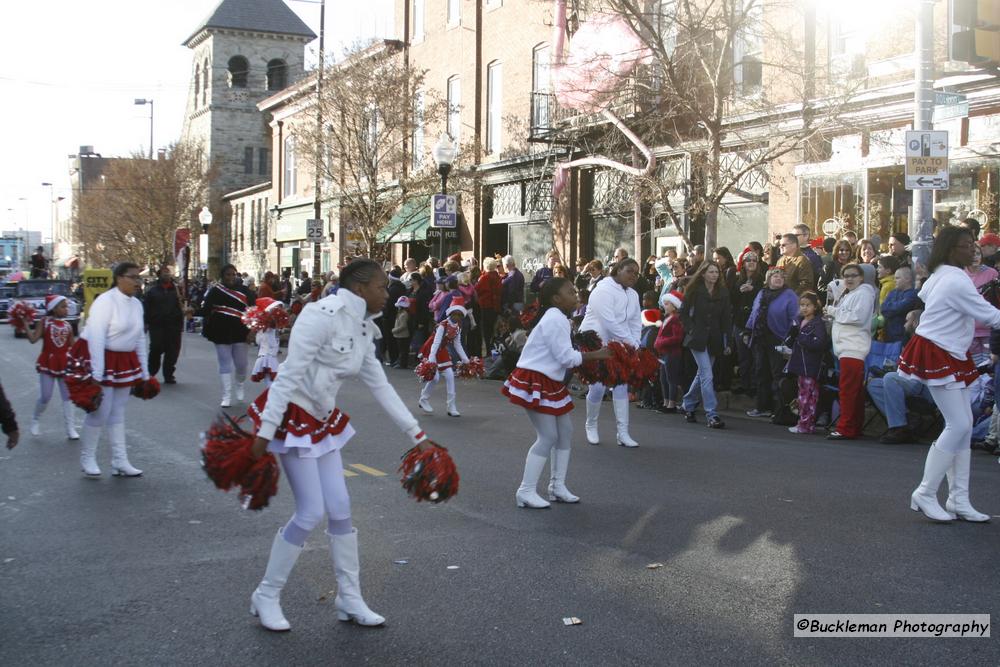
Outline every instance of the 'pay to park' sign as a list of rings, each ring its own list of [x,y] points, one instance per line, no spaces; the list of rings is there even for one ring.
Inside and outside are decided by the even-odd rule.
[[[907,131],[905,138],[905,189],[926,189],[947,190],[950,185],[948,165],[948,131]]]

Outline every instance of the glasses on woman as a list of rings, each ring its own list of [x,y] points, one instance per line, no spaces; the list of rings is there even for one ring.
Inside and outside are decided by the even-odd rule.
[[[847,274],[843,274],[843,278],[846,279],[856,279],[861,278],[861,274],[855,273],[851,273]]]

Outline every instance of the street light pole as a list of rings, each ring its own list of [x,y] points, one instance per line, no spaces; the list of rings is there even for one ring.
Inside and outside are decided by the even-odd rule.
[[[915,45],[915,80],[913,130],[930,130],[933,126],[932,122],[934,98],[933,90],[934,70],[933,18],[934,0],[921,0],[917,10]],[[926,267],[933,241],[933,190],[917,189],[912,192],[912,217],[909,221],[908,230],[911,240],[911,253],[915,263]]]
[[[154,136],[153,132],[154,128],[154,99],[136,98],[133,103],[140,106],[148,104],[150,107],[150,122],[149,155],[149,159],[153,160],[154,140]]]
[[[457,154],[457,147],[447,134],[442,133],[432,152],[435,161],[441,178],[443,195],[447,195],[447,178],[452,168],[452,164]],[[440,235],[439,239],[439,259],[442,265],[444,264],[444,237],[445,231],[442,227],[439,231]]]
[[[319,45],[316,93],[316,145],[314,191],[314,219],[322,220],[321,191],[321,167],[324,157],[323,153],[324,137],[323,126],[322,101],[325,53],[324,48],[325,0],[321,0],[320,7]],[[318,239],[314,239],[313,248],[313,277],[317,278],[321,272],[321,247]]]
[[[40,185],[49,187],[50,193],[50,256],[49,261],[53,262],[55,258],[55,233],[56,201],[54,193],[54,185],[50,182],[44,182]],[[51,272],[50,270],[49,277],[51,277]]]
[[[204,205],[198,215],[198,220],[202,227],[202,232],[199,237],[199,262],[207,271],[208,263],[209,238],[208,233],[209,226],[212,222],[213,216],[208,207]]]

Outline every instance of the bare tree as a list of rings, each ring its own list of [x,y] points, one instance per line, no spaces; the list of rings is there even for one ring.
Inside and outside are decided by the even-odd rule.
[[[86,260],[90,265],[107,266],[117,261],[128,260],[151,266],[172,261],[174,231],[181,227],[192,227],[195,213],[205,200],[215,170],[208,167],[200,146],[179,142],[169,147],[161,159],[149,160],[136,151],[130,158],[111,161],[103,176],[102,182],[88,188],[83,194],[79,206],[81,242]]]

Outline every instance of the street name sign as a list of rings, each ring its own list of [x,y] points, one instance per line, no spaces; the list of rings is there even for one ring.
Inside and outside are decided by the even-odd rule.
[[[322,243],[324,240],[324,221],[321,219],[306,219],[306,240],[313,243]]]
[[[964,118],[969,116],[969,103],[966,101],[951,105],[935,106],[933,113],[932,122],[937,123],[956,118]]]
[[[948,106],[966,102],[967,98],[965,94],[945,92],[934,92],[934,104],[937,106]]]
[[[905,132],[905,187],[910,190],[923,189],[945,190],[950,187],[950,181],[948,165],[948,131],[915,130]]]
[[[431,227],[436,228],[449,229],[453,229],[457,228],[457,197],[454,195],[436,194],[432,196],[432,207]]]

